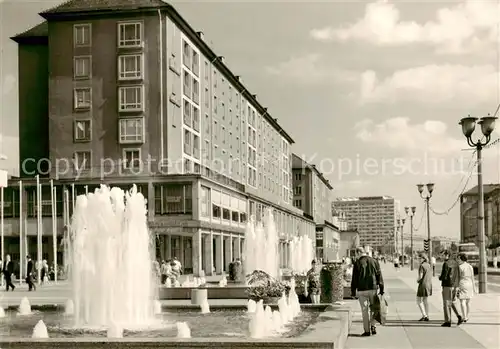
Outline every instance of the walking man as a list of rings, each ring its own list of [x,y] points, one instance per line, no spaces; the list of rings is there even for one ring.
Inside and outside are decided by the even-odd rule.
[[[451,327],[451,311],[453,310],[458,319],[457,325],[462,324],[463,320],[459,313],[455,303],[459,282],[459,269],[457,261],[451,258],[448,251],[444,251],[443,256],[445,260],[443,264],[441,273],[438,279],[441,281],[442,291],[444,322],[441,326],[444,327]]]
[[[4,263],[3,268],[3,272],[6,283],[6,291],[8,292],[10,287],[14,292],[15,288],[15,287],[12,282],[12,275],[14,271],[14,264],[11,260],[11,257],[8,253],[6,256],[6,260]]]
[[[356,297],[356,291],[359,300],[363,321],[364,332],[362,336],[376,335],[376,323],[373,315],[372,306],[374,303],[377,296],[377,287],[380,294],[384,294],[384,286],[383,279],[379,263],[373,258],[368,256],[364,248],[360,247],[357,250],[358,258],[354,265],[351,286],[351,293],[353,297]]]
[[[29,289],[29,291],[36,290],[36,287],[33,281],[34,264],[29,255],[27,257],[27,268],[26,281],[28,285]]]

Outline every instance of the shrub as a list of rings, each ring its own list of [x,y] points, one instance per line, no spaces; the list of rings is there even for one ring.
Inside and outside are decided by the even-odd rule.
[[[247,276],[247,281],[249,286],[246,291],[248,298],[257,301],[262,300],[260,299],[266,300],[269,298],[278,298],[285,294],[289,291],[290,287],[284,283],[273,278],[269,275],[263,271],[257,270]]]
[[[344,280],[344,270],[341,264],[337,263],[330,263],[324,265],[322,269],[320,274],[321,288],[321,303],[332,303],[343,300]]]

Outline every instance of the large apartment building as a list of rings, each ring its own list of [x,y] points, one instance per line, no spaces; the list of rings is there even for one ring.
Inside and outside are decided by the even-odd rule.
[[[17,181],[12,181],[6,193],[6,215],[8,252],[19,257],[19,234],[25,234],[28,239],[35,239],[34,219],[36,208],[34,175],[41,174],[43,187],[42,199],[43,215],[49,216],[51,212],[49,179],[55,179],[57,214],[62,216],[65,193],[70,191],[69,200],[103,183],[129,188],[134,182],[148,200],[148,218],[151,231],[156,237],[157,258],[178,257],[187,271],[212,273],[226,271],[231,260],[242,256],[245,226],[250,215],[260,220],[266,207],[273,208],[281,239],[280,250],[282,267],[289,264],[289,242],[294,236],[306,234],[314,238],[316,224],[293,205],[291,147],[293,140],[257,98],[227,66],[222,56],[216,54],[204,40],[202,32],[195,31],[172,6],[160,0],[131,0],[87,1],[73,0],[41,13],[43,23],[13,38],[19,49],[19,99],[20,151],[22,188]],[[50,231],[57,229],[59,236],[68,222],[60,220],[56,229],[48,217],[43,222],[44,258],[52,259]],[[34,243],[27,242],[27,252],[35,251]]]
[[[383,247],[393,240],[396,226],[396,220],[399,216],[400,208],[400,202],[389,196],[375,196],[371,197],[337,198],[332,205],[334,209],[344,212],[346,217],[348,228],[357,230],[359,232],[361,245],[367,245],[379,249]]]
[[[308,163],[294,153],[292,157],[293,181],[293,202],[294,206],[302,210],[313,219],[316,224],[316,253],[317,257],[323,260],[336,260],[338,255],[340,238],[339,233],[339,228],[333,224],[333,217],[331,208],[333,187],[320,171],[313,165]]]

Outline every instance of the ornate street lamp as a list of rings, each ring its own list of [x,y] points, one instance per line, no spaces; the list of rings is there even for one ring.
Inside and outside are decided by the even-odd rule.
[[[484,196],[482,172],[482,149],[490,142],[491,134],[494,130],[497,117],[491,116],[489,115],[480,119],[469,116],[461,119],[459,123],[462,127],[462,131],[467,140],[469,146],[476,149],[477,159],[478,189],[478,214],[477,218],[478,230],[478,238],[480,259],[479,262],[479,293],[486,293],[487,277],[487,269],[486,248],[484,214]],[[481,131],[486,139],[483,143],[479,138],[476,143],[473,141],[472,136],[477,124],[481,126]]]
[[[401,242],[401,259],[402,257],[401,263],[402,268],[404,265],[404,254],[405,256],[404,247],[404,225],[406,220],[407,219],[404,218],[400,219],[400,224]]]
[[[418,184],[417,187],[419,193],[422,199],[423,198],[424,199],[426,207],[427,223],[428,250],[429,260],[431,260],[433,255],[432,254],[431,234],[430,227],[430,203],[429,203],[433,193],[434,188],[434,184],[432,183],[427,183],[426,185],[422,184]],[[424,190],[424,186],[425,188],[427,190]]]
[[[411,252],[410,261],[410,268],[413,272],[414,266],[414,259],[413,240],[413,218],[415,214],[416,210],[415,206],[410,207],[405,207],[405,211],[406,215],[410,218],[410,254]]]

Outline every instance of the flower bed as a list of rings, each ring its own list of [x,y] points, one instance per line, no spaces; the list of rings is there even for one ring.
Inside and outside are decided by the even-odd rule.
[[[266,273],[260,270],[256,270],[251,274],[247,276],[247,281],[249,286],[246,291],[248,298],[257,302],[261,300],[268,304],[276,303],[278,299],[285,295],[289,293],[290,287],[283,282],[276,280]]]

